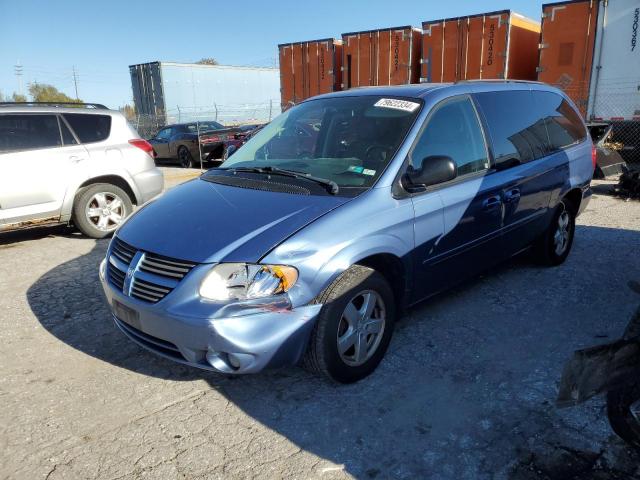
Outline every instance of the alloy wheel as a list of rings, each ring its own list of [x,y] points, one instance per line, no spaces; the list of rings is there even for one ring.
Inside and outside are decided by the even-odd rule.
[[[86,218],[96,229],[103,231],[110,231],[115,230],[122,221],[126,215],[125,206],[121,198],[117,195],[111,192],[99,192],[92,196],[85,209]]]
[[[570,229],[570,218],[569,213],[564,209],[558,218],[556,231],[554,235],[554,240],[555,252],[557,256],[563,255],[567,248],[569,243]]]
[[[372,357],[378,348],[383,337],[385,327],[386,311],[383,299],[378,293],[372,290],[365,290],[355,295],[348,303],[343,312],[338,326],[337,339],[338,352],[342,360],[349,366],[360,366]]]

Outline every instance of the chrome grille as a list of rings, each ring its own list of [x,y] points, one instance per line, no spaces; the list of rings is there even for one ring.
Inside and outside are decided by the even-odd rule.
[[[112,248],[112,254],[118,258],[123,262],[128,265],[130,264],[136,252],[136,249],[123,242],[117,238],[114,238],[111,248]]]
[[[111,247],[107,271],[108,280],[116,288],[125,294],[142,301],[152,303],[156,303],[161,300],[174,289],[183,278],[195,267],[195,263],[171,258],[148,252],[140,251],[118,238],[114,238]],[[130,271],[130,282],[127,281],[127,271]]]
[[[193,263],[172,259],[171,259],[150,253],[146,253],[140,265],[141,270],[167,277],[181,279],[196,265]]]
[[[154,303],[165,297],[172,289],[170,288],[158,285],[136,278],[135,277],[132,284],[131,295],[133,297],[144,301],[148,301]]]
[[[122,291],[124,287],[125,273],[124,273],[111,264],[108,264],[107,274],[109,279],[110,283],[114,286],[119,290]]]

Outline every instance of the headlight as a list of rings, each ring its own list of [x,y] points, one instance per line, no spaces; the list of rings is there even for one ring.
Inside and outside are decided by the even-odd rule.
[[[298,273],[296,269],[290,266],[235,263],[223,263],[215,266],[207,275],[200,286],[199,292],[200,296],[206,299],[219,301],[230,300],[250,299],[266,297],[288,291],[297,281]]]

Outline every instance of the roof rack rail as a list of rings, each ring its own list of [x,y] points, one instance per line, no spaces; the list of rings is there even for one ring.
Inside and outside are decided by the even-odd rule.
[[[491,83],[527,83],[538,84],[542,84],[545,82],[536,81],[532,80],[512,79],[462,79],[455,82],[456,83],[470,83],[474,82]]]
[[[95,103],[73,102],[0,102],[0,106],[43,106],[64,107],[66,106],[83,107],[98,109],[108,109],[107,107],[101,104]]]

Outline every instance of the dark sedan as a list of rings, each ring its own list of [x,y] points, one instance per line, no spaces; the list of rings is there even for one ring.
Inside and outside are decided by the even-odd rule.
[[[148,140],[153,146],[156,156],[160,160],[178,161],[184,168],[193,168],[199,164],[201,156],[203,161],[209,161],[222,158],[225,146],[223,141],[215,142],[203,141],[203,136],[212,132],[216,132],[228,134],[237,131],[233,128],[227,128],[216,121],[204,121],[169,125],[160,129],[154,137]]]

